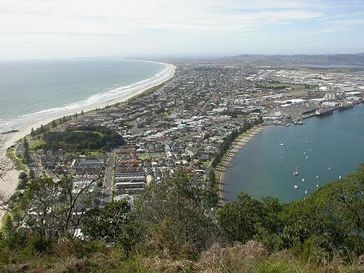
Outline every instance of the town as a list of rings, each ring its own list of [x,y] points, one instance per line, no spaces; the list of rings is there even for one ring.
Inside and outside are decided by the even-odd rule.
[[[66,177],[72,177],[76,190],[84,185],[92,185],[89,191],[97,191],[101,202],[126,199],[132,204],[139,194],[150,184],[159,182],[169,177],[181,168],[187,171],[196,187],[211,187],[216,157],[220,154],[223,143],[234,132],[241,132],[255,124],[292,126],[304,124],[305,119],[311,117],[320,117],[331,114],[334,110],[345,110],[363,101],[364,87],[364,78],[359,74],[355,73],[302,69],[283,69],[271,67],[255,67],[236,64],[200,63],[179,62],[174,77],[167,82],[127,101],[70,117],[66,117],[34,131],[23,141],[13,148],[17,156],[24,159],[31,177],[51,177],[56,181]],[[57,145],[63,141],[61,137],[68,134],[86,131],[85,137],[97,135],[102,137],[114,132],[115,136],[104,145],[94,147],[90,144],[70,146]],[[105,132],[100,132],[98,128],[104,128]]]

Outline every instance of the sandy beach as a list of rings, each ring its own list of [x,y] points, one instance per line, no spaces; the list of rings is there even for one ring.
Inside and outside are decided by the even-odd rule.
[[[264,126],[260,125],[254,127],[242,134],[237,138],[235,140],[228,151],[226,153],[223,158],[221,162],[216,168],[217,171],[221,172],[221,174],[218,182],[219,188],[219,193],[220,205],[224,205],[225,204],[224,193],[224,178],[227,167],[228,168],[231,161],[240,149],[241,149],[256,135],[261,132],[264,128]]]
[[[47,113],[34,118],[25,124],[20,128],[14,128],[20,131],[17,132],[1,136],[0,143],[0,159],[5,158],[6,150],[13,145],[19,140],[29,134],[32,128],[36,129],[43,125],[47,124],[66,115],[72,115],[76,113],[85,112],[93,110],[117,103],[126,101],[131,98],[140,94],[171,79],[174,75],[176,67],[165,63],[166,67],[158,76],[139,83],[126,88],[121,87],[122,91],[119,97],[94,103],[87,106],[83,106],[79,108],[72,108],[72,109],[65,107],[63,111],[61,110]],[[7,172],[2,182],[0,179],[0,191],[7,195],[13,195],[17,185],[19,172],[13,168]],[[8,164],[8,170],[11,166],[11,162],[6,159],[6,164]]]

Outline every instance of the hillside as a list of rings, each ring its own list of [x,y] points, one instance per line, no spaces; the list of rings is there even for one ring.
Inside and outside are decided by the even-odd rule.
[[[234,62],[240,62],[245,64],[268,65],[303,66],[324,66],[333,67],[337,66],[342,67],[353,67],[357,66],[361,67],[364,66],[364,52],[359,54],[343,54],[321,55],[248,55],[248,54],[236,56],[222,58],[221,61]]]
[[[363,272],[364,266],[364,197],[364,166],[361,166],[357,173],[325,186],[306,199],[283,204],[276,199],[268,197],[258,201],[241,192],[235,201],[221,207],[216,207],[216,192],[195,188],[186,172],[179,172],[170,180],[149,187],[132,207],[125,201],[116,201],[103,206],[97,205],[76,222],[69,218],[74,207],[81,207],[91,193],[87,193],[79,200],[67,197],[72,190],[67,179],[55,182],[50,179],[34,180],[22,176],[22,186],[26,189],[13,198],[16,202],[10,206],[10,213],[4,223],[0,238],[0,272],[147,272],[294,272]],[[74,233],[80,227],[83,233],[81,238]]]

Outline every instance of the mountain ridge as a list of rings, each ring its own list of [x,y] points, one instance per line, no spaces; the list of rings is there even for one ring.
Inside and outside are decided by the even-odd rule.
[[[262,65],[294,65],[303,66],[307,65],[330,66],[364,66],[364,53],[357,53],[355,54],[323,54],[313,55],[305,54],[283,55],[254,54],[244,54],[228,57],[224,57],[219,60],[223,61],[230,61]]]

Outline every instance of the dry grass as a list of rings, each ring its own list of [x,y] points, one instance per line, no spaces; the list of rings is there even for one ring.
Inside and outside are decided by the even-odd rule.
[[[200,258],[195,265],[196,272],[212,273],[219,272],[252,272],[253,269],[256,262],[263,260],[267,258],[269,253],[265,247],[261,244],[254,241],[250,241],[243,245],[238,243],[231,247],[223,248],[218,245],[215,245],[207,251],[203,252]]]
[[[166,273],[179,273],[181,272],[188,273],[192,272],[197,273],[360,273],[364,272],[364,256],[359,259],[358,262],[351,265],[345,265],[341,259],[335,259],[331,261],[304,261],[296,257],[288,251],[277,252],[273,254],[269,254],[266,248],[260,243],[254,241],[250,241],[245,244],[237,244],[224,248],[217,244],[212,246],[209,250],[203,252],[198,260],[194,262],[190,261],[174,261],[166,259],[154,258],[142,258],[140,262],[144,271],[140,272],[148,272],[155,273],[159,272]]]
[[[254,241],[250,241],[243,245],[238,243],[233,246],[222,247],[217,244],[213,245],[210,249],[202,253],[197,261],[185,260],[175,260],[167,258],[153,257],[147,257],[136,254],[132,257],[125,260],[117,250],[111,250],[106,253],[97,252],[86,258],[78,258],[74,255],[61,255],[58,252],[59,257],[46,257],[36,256],[33,260],[5,266],[0,271],[6,273],[38,273],[42,272],[51,273],[67,273],[71,272],[86,273],[92,272],[101,273],[212,273],[364,273],[364,256],[359,257],[352,265],[347,265],[340,259],[313,261],[304,261],[298,258],[288,251],[282,251],[270,254],[262,244]],[[65,252],[69,251],[67,246],[62,246],[62,248]]]

